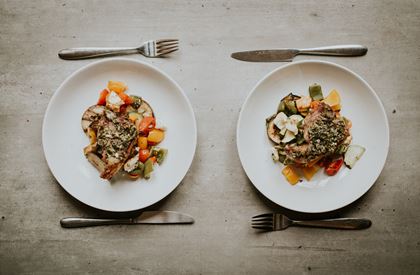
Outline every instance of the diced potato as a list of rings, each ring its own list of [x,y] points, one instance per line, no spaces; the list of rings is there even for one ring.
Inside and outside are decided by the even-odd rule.
[[[136,112],[130,112],[129,115],[129,119],[134,123],[138,120],[142,120],[143,118],[144,117],[140,114]]]
[[[149,132],[147,139],[148,142],[152,144],[157,144],[161,142],[164,138],[164,131],[156,129],[153,129],[153,130]]]
[[[146,137],[139,137],[138,140],[138,146],[140,150],[147,149],[148,145],[148,138]]]
[[[310,167],[303,167],[302,169],[302,173],[304,177],[307,181],[310,181],[315,174],[317,173],[320,168],[318,165],[314,165]]]
[[[127,86],[122,82],[109,80],[107,88],[111,91],[113,91],[117,93],[123,93],[126,89],[127,91]]]
[[[325,103],[332,107],[333,110],[338,108],[338,111],[341,107],[340,105],[341,103],[341,99],[339,94],[337,90],[333,89],[329,94],[323,101]]]
[[[300,99],[296,100],[296,106],[299,112],[304,112],[308,110],[311,104],[312,100],[310,96],[302,96]]]
[[[282,173],[285,177],[288,182],[293,185],[294,185],[299,182],[300,178],[300,177],[296,169],[292,166],[288,165],[283,168]]]

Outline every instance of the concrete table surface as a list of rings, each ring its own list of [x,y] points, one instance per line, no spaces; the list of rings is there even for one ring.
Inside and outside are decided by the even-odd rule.
[[[0,0],[0,274],[68,274],[89,273],[122,274],[205,274],[218,273],[233,274],[314,273],[319,274],[390,273],[418,273],[420,268],[420,107],[420,1],[414,1],[46,1]],[[50,172],[45,160],[41,144],[41,124],[48,102],[56,89],[69,74],[92,61],[63,61],[56,56],[59,49],[80,46],[115,46],[136,45],[141,41],[175,36],[181,40],[181,50],[168,59],[149,59],[136,55],[129,57],[151,63],[171,75],[185,91],[193,106],[198,124],[198,146],[193,164],[182,183],[168,198],[155,205],[152,209],[169,209],[189,213],[197,219],[193,226],[116,226],[68,230],[59,227],[59,219],[66,216],[104,216],[113,214],[99,212],[79,203],[62,190]],[[390,149],[385,168],[373,188],[357,202],[339,211],[310,217],[329,217],[333,216],[366,217],[372,219],[373,225],[368,231],[342,231],[295,228],[267,234],[258,234],[250,228],[250,217],[255,214],[282,209],[269,203],[252,186],[241,167],[236,148],[235,133],[239,110],[247,95],[259,79],[282,63],[246,63],[230,59],[230,52],[248,49],[284,47],[303,47],[357,43],[368,46],[369,54],[360,58],[322,58],[348,67],[365,78],[376,91],[384,104],[390,125]],[[290,216],[305,218],[309,216],[286,211]],[[320,58],[299,56],[296,60]]]

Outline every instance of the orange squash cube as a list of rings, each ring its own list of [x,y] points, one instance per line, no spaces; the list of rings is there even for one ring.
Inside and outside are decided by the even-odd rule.
[[[164,138],[164,131],[156,129],[154,129],[149,132],[147,139],[148,142],[154,145],[160,143]]]
[[[117,94],[122,93],[126,90],[127,90],[127,86],[122,82],[109,80],[107,88],[111,91],[113,91],[117,93]]]
[[[320,167],[316,165],[314,165],[310,167],[303,167],[302,170],[303,177],[308,181],[310,181],[315,174],[319,171]]]
[[[148,145],[148,138],[146,137],[139,137],[138,140],[138,146],[140,150],[147,149]]]
[[[339,110],[341,107],[341,99],[339,94],[337,90],[333,89],[329,94],[329,95],[322,101],[327,104],[334,110]]]
[[[285,177],[288,182],[293,185],[294,185],[299,182],[300,178],[300,177],[296,169],[292,166],[288,165],[283,168],[282,173]]]

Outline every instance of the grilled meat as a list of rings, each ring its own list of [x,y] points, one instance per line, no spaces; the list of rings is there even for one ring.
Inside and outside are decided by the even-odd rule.
[[[100,177],[106,179],[111,179],[121,168],[130,155],[136,142],[137,130],[134,124],[128,119],[126,114],[119,114],[115,113],[110,110],[99,108],[103,106],[92,106],[85,111],[82,120],[82,128],[89,133],[88,128],[92,129],[96,134],[96,142],[88,146],[83,150],[87,158],[100,172]]]
[[[340,117],[336,117],[334,112],[329,105],[321,102],[315,108],[310,110],[309,114],[305,118],[303,124],[303,132],[306,143],[299,145],[294,144],[285,146],[286,160],[287,162],[307,166],[326,156],[333,155],[348,136],[350,135],[349,130],[344,119]]]

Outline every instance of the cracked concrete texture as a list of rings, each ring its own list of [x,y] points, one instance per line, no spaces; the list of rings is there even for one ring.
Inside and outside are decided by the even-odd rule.
[[[420,198],[419,171],[420,94],[418,90],[420,83],[420,3],[416,1],[383,2],[379,1],[171,1],[52,1],[0,0],[0,255],[0,274],[34,273],[38,274],[75,273],[136,274],[140,273],[175,274],[224,273],[228,274],[317,273],[374,273],[416,273],[420,266]],[[181,50],[170,58],[146,60],[168,73],[183,87],[193,106],[198,124],[198,146],[194,162],[182,184],[168,198],[152,207],[156,209],[171,209],[188,213],[197,218],[194,226],[120,226],[65,230],[59,226],[59,219],[65,216],[93,216],[114,214],[100,212],[80,204],[61,189],[50,172],[44,158],[41,143],[41,126],[46,107],[54,91],[69,74],[92,61],[64,61],[57,58],[58,49],[80,46],[115,46],[136,45],[145,40],[175,36],[181,40]],[[376,91],[384,104],[390,122],[391,144],[386,165],[380,177],[370,191],[355,203],[339,211],[314,217],[335,216],[369,217],[374,222],[371,229],[357,232],[292,228],[285,231],[258,235],[249,226],[249,218],[254,214],[282,209],[265,200],[253,187],[242,170],[236,151],[235,133],[238,114],[245,97],[259,79],[282,63],[242,63],[229,58],[231,52],[248,49],[283,47],[305,47],[357,43],[367,45],[370,52],[363,58],[321,58],[344,65],[363,76]],[[308,218],[307,215],[286,211],[290,216]],[[319,59],[319,57],[299,57],[297,59]],[[142,56],[130,56],[135,59],[145,60]]]

